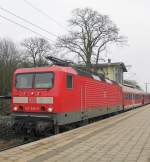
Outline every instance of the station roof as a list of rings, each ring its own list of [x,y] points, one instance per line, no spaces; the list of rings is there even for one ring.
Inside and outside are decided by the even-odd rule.
[[[123,70],[123,72],[127,72],[127,69],[124,63],[122,62],[117,62],[115,63],[103,63],[95,65],[92,66],[96,66],[101,68],[111,66],[121,66]]]

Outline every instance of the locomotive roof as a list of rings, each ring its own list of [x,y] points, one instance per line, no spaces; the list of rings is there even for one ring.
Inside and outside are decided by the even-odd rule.
[[[134,93],[132,92],[139,94],[140,93],[144,94],[145,92],[136,88],[133,88],[123,85],[122,86],[123,91],[129,93]]]
[[[15,74],[22,73],[26,73],[41,72],[47,72],[54,71],[52,72],[60,71],[73,74],[76,75],[78,74],[76,70],[75,70],[71,67],[65,67],[53,65],[52,66],[46,67],[40,67],[26,68],[21,68],[16,70],[15,73]]]
[[[120,85],[117,82],[110,80],[107,78],[106,78],[102,75],[95,75],[89,72],[84,71],[77,68],[74,68],[69,66],[65,67],[66,66],[51,65],[53,66],[45,67],[41,67],[25,68],[20,68],[15,71],[15,74],[28,73],[33,73],[44,72],[48,72],[52,71],[53,72],[57,72],[59,71],[72,74],[77,75],[88,77],[94,79],[94,80],[103,81],[109,84],[113,84]]]

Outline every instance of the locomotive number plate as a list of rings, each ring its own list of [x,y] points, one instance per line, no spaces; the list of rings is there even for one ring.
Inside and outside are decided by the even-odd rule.
[[[36,97],[29,97],[28,99],[28,103],[36,103]]]

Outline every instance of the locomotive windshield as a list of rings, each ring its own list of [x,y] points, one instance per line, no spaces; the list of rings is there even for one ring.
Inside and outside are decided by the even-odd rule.
[[[53,85],[53,73],[37,73],[36,75],[35,73],[34,87],[37,88],[51,88]]]
[[[33,74],[18,74],[16,78],[16,87],[19,88],[32,88],[33,76]]]
[[[47,72],[47,73],[45,72],[43,73],[31,73],[21,74],[17,74],[16,79],[16,88],[52,88],[53,84],[53,80],[54,76],[53,73]]]

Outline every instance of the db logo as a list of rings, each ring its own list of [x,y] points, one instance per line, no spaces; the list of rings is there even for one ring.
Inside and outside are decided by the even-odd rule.
[[[36,103],[36,97],[29,97],[28,100],[29,103]]]

